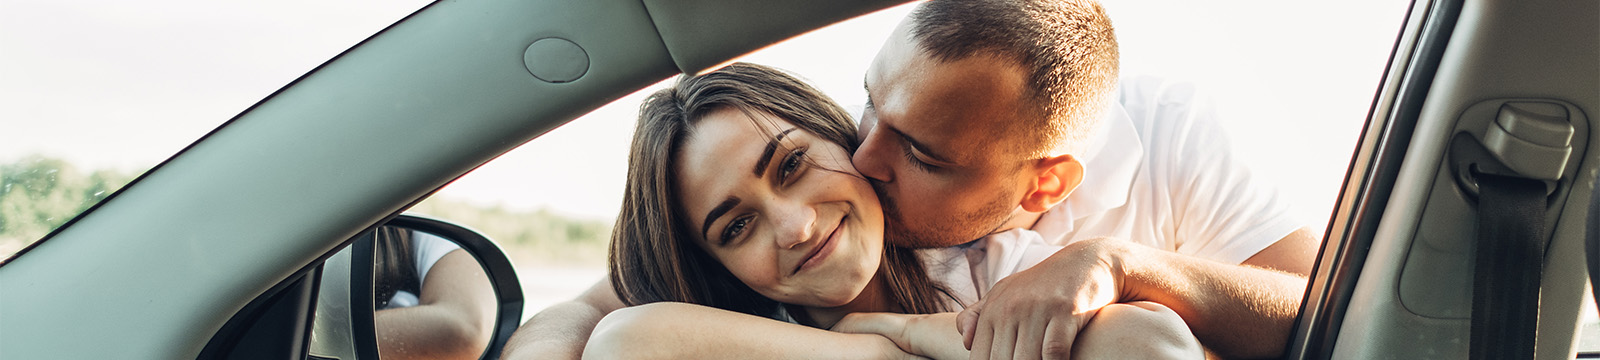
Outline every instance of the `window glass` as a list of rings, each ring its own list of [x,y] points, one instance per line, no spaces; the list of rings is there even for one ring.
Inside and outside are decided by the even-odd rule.
[[[0,83],[0,215],[0,258],[5,258],[43,236],[243,110],[356,43],[429,3],[425,0],[378,0],[224,2],[193,0],[171,0],[131,2],[98,0],[72,1],[20,0],[0,2]]]
[[[1105,5],[1118,31],[1124,75],[1155,75],[1194,82],[1214,100],[1237,154],[1262,178],[1277,185],[1300,217],[1320,234],[1332,210],[1350,158],[1405,15],[1406,2],[1370,0],[1330,3],[1139,1],[1106,0]],[[620,206],[626,167],[626,153],[639,104],[645,96],[670,82],[662,82],[613,102],[508,153],[461,178],[411,210],[479,228],[502,245],[515,264],[527,297],[526,318],[554,303],[571,299],[603,277],[611,224]],[[857,18],[786,41],[739,59],[793,71],[849,109],[857,110],[864,104],[863,73],[889,32],[914,6],[906,5]],[[1290,16],[1313,13],[1330,16]]]

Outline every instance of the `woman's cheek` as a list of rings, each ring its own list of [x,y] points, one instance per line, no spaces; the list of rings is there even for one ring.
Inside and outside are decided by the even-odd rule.
[[[761,254],[750,251],[739,251],[724,259],[733,260],[724,263],[732,273],[748,286],[762,292],[764,288],[769,288],[779,283],[776,270],[777,266],[775,257]]]

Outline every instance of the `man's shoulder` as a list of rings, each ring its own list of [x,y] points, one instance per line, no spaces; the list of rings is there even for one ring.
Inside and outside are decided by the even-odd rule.
[[[1145,151],[1143,155],[1147,167],[1161,170],[1142,174],[1167,179],[1186,179],[1182,174],[1199,171],[1194,160],[1200,153],[1209,154],[1232,151],[1221,127],[1214,103],[1196,83],[1180,79],[1143,75],[1134,75],[1121,78],[1119,95],[1123,108]]]
[[[1191,81],[1174,78],[1142,74],[1134,74],[1121,77],[1119,81],[1118,95],[1120,104],[1132,111],[1134,107],[1141,108],[1165,106],[1188,105],[1194,103],[1200,95],[1199,88]]]
[[[1132,75],[1122,77],[1119,82],[1118,103],[1142,139],[1146,141],[1145,147],[1171,145],[1163,143],[1178,140],[1170,137],[1184,137],[1196,135],[1197,129],[1214,127],[1215,105],[1199,86],[1187,80],[1147,75]]]

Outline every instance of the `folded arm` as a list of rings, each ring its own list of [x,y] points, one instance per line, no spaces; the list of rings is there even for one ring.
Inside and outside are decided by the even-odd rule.
[[[1199,359],[1205,357],[1202,348],[1193,335],[1176,313],[1161,305],[1149,302],[1135,302],[1127,304],[1111,304],[1101,309],[1074,341],[1078,344],[1070,350],[1073,359],[1101,359],[1112,358],[1135,359]],[[846,316],[833,330],[844,332],[878,334],[889,338],[899,347],[912,354],[925,356],[935,359],[967,359],[972,355],[962,344],[962,337],[956,330],[957,313],[916,315],[883,313],[857,313]],[[1002,358],[1033,359],[1042,358],[1040,351],[1005,354]]]
[[[559,359],[574,360],[579,359],[589,338],[597,323],[610,312],[625,307],[611,286],[608,278],[603,278],[578,298],[551,306],[541,311],[516,330],[505,346],[501,357],[505,359]]]
[[[420,295],[420,306],[379,310],[374,313],[380,356],[387,359],[478,359],[490,341],[493,330],[496,305],[492,286],[476,259],[463,250],[454,250],[440,258],[426,276]]]
[[[977,357],[1008,358],[1013,354],[1043,353],[1043,358],[1063,358],[1072,352],[1077,336],[1102,307],[1115,303],[1148,301],[1164,305],[1180,316],[1203,345],[1223,356],[1252,358],[1280,356],[1294,322],[1307,284],[1304,271],[1309,271],[1317,240],[1308,230],[1297,231],[1239,265],[1225,264],[1110,238],[1085,240],[1068,246],[1032,268],[1000,280],[984,299],[963,311],[958,321],[969,345]]]
[[[909,353],[935,359],[968,359],[969,351],[963,347],[961,335],[956,328],[956,312],[931,314],[861,313],[852,313],[843,318],[832,330],[847,333],[874,334],[886,337],[901,349]]]
[[[851,334],[835,332],[703,306],[683,303],[660,302],[618,310],[605,317],[596,327],[583,353],[584,359],[751,359],[904,359],[917,358],[903,352],[887,338],[872,334]]]
[[[1225,264],[1146,247],[1134,247],[1126,259],[1121,300],[1126,301],[1151,301],[1165,305],[1180,315],[1203,344],[1225,357],[1261,358],[1281,356],[1290,334],[1308,283],[1306,278],[1314,261],[1317,239],[1309,230],[1303,229],[1292,234],[1240,265]]]

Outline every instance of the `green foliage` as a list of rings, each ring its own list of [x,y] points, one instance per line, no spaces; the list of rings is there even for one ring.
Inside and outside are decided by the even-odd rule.
[[[101,170],[85,174],[64,160],[35,156],[31,156],[12,163],[0,165],[0,257],[6,257],[30,243],[36,241],[131,181],[133,175],[107,170]]]
[[[509,210],[499,206],[483,206],[444,198],[434,197],[425,200],[407,211],[413,212],[467,226],[484,234],[501,246],[518,266],[543,265],[577,265],[600,266],[604,264],[612,223],[607,220],[573,218],[544,209],[528,211]]]
[[[119,189],[133,179],[134,175],[107,170],[98,170],[85,174],[68,162],[58,159],[33,156],[12,163],[0,164],[0,260],[39,239]],[[483,233],[502,247],[519,265],[574,265],[603,266],[612,223],[608,220],[576,219],[545,210],[516,211],[497,206],[484,206],[434,197],[426,200],[413,207],[410,211],[467,226]]]

